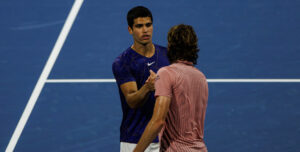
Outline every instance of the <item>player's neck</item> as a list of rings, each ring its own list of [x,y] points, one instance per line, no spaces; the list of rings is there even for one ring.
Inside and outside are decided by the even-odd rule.
[[[149,43],[145,45],[136,43],[134,43],[131,47],[132,49],[143,56],[148,57],[148,58],[153,56],[155,52],[155,48],[153,44],[154,43]]]

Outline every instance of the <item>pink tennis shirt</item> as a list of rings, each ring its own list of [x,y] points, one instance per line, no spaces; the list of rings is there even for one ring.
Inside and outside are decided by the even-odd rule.
[[[160,135],[161,151],[172,152],[207,152],[207,149],[203,139],[204,137],[204,122],[208,99],[208,86],[205,75],[203,73],[193,66],[191,62],[183,61],[178,61],[178,62],[162,68],[158,71],[157,75],[158,75],[155,85],[156,90],[155,92],[155,96],[166,96],[171,97],[171,101],[168,114],[166,119],[166,123]]]

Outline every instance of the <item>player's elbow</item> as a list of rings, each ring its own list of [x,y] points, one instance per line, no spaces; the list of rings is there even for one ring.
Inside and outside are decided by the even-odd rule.
[[[128,106],[132,109],[135,109],[139,107],[139,105],[134,102],[127,101]]]
[[[142,106],[142,102],[143,102],[141,98],[139,98],[136,96],[131,95],[127,95],[125,98],[127,103],[130,108],[134,109],[138,108]]]
[[[129,107],[133,109],[139,108],[140,106],[139,102],[136,102],[138,101],[133,98],[127,97],[126,100]]]
[[[165,121],[164,120],[160,120],[158,119],[154,121],[155,126],[158,126],[156,127],[160,129],[163,128],[164,124],[165,126]]]

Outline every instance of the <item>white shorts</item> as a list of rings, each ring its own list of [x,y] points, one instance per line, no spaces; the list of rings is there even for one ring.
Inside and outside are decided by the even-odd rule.
[[[120,152],[133,152],[133,151],[137,144],[129,143],[125,142],[121,142],[120,145]],[[144,152],[159,152],[160,145],[158,144],[160,143],[151,143]]]

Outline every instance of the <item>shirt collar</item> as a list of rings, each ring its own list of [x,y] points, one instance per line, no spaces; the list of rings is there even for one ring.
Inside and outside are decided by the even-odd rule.
[[[174,63],[182,63],[188,65],[193,66],[193,63],[189,61],[183,60],[178,60]]]

